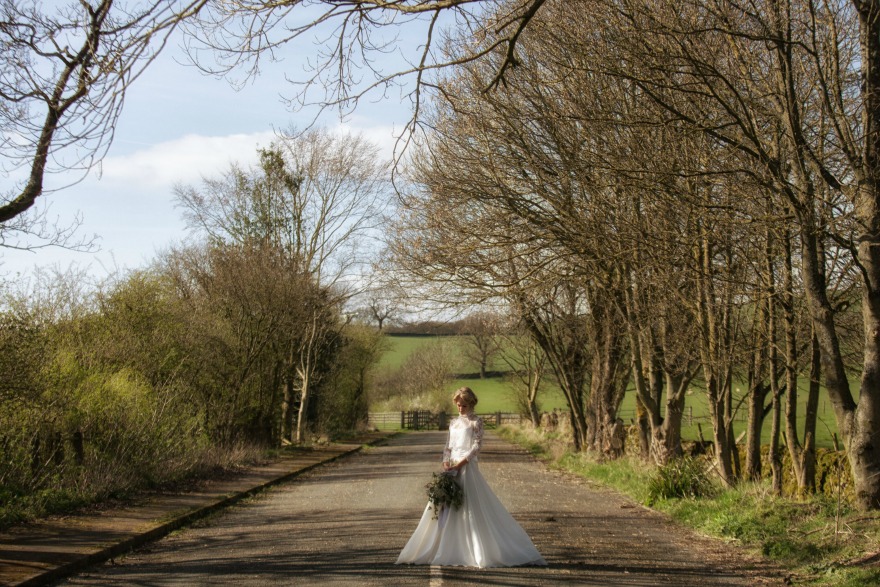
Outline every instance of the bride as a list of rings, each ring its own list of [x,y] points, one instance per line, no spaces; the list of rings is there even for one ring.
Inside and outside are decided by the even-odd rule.
[[[463,488],[463,504],[458,508],[444,507],[436,519],[431,504],[427,506],[415,531],[395,563],[484,567],[496,567],[547,564],[541,556],[528,536],[496,497],[481,474],[478,465],[478,457],[483,437],[483,422],[473,411],[478,399],[470,388],[463,387],[454,392],[453,400],[461,414],[450,423],[448,440],[443,454],[443,468],[448,471],[457,471],[456,478]]]

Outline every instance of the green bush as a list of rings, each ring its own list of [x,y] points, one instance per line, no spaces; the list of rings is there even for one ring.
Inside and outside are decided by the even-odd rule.
[[[245,462],[250,454],[291,436],[289,416],[299,404],[299,389],[307,384],[305,429],[325,433],[346,432],[367,420],[369,371],[382,349],[382,338],[373,328],[357,328],[341,321],[339,296],[300,271],[296,261],[258,247],[203,245],[178,252],[153,268],[112,279],[90,293],[72,276],[35,284],[34,292],[5,293],[0,286],[0,341],[0,527],[105,498],[173,484],[190,477]]]
[[[657,469],[648,484],[648,503],[653,504],[660,500],[675,498],[690,498],[711,497],[717,493],[717,488],[713,483],[708,473],[705,459],[684,456],[672,460]]]

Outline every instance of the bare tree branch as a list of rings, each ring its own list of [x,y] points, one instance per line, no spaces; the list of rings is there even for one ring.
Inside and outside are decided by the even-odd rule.
[[[181,21],[197,12],[208,0],[154,1],[134,7],[112,0],[72,2],[48,7],[34,0],[1,0],[0,6],[0,169],[14,180],[0,195],[0,223],[5,223],[27,211],[43,193],[46,174],[79,170],[83,175],[69,182],[76,183],[107,151],[128,87],[153,60]]]

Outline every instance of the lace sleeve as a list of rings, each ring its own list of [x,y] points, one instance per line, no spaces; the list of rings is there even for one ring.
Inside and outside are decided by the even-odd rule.
[[[473,424],[473,440],[470,449],[463,459],[470,460],[472,457],[477,456],[481,448],[484,430],[484,426],[482,418],[477,417]]]
[[[449,463],[451,459],[451,449],[450,445],[451,433],[451,428],[447,434],[447,440],[444,448],[442,460],[443,464]]]

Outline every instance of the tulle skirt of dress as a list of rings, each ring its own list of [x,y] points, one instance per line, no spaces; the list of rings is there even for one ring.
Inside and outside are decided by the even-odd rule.
[[[417,564],[451,566],[498,567],[547,564],[525,532],[496,497],[480,472],[475,459],[462,468],[459,479],[464,491],[464,499],[461,508],[443,508],[437,520],[433,518],[434,512],[429,502],[415,531],[400,554],[396,564]]]

